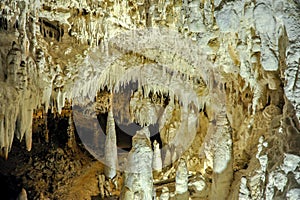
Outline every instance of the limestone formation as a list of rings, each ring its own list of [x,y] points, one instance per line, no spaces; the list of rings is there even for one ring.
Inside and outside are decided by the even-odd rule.
[[[120,195],[124,199],[152,199],[154,190],[159,199],[186,198],[178,195],[187,194],[192,199],[299,199],[300,137],[300,2],[296,0],[240,0],[209,0],[205,1],[195,0],[172,1],[168,0],[98,0],[1,0],[0,5],[0,156],[6,159],[29,154],[28,164],[34,169],[42,171],[48,167],[34,164],[36,148],[43,147],[39,156],[58,148],[60,142],[52,142],[55,137],[68,147],[61,154],[77,147],[85,147],[89,152],[94,148],[98,157],[104,157],[104,173],[107,179],[115,179],[118,166],[127,156],[126,168],[122,182],[122,190],[113,188],[108,192],[104,189],[106,181],[101,177],[102,184],[98,192],[100,196]],[[47,173],[34,177],[30,174],[21,176],[19,172],[15,175],[28,192],[28,199],[37,199],[40,193],[55,199],[70,199],[62,195],[59,188],[50,187],[53,175]],[[43,180],[47,181],[40,187],[32,187],[30,193],[23,182],[36,179]],[[76,140],[81,131],[86,138],[91,138],[88,142]],[[201,177],[196,181],[187,179],[187,172],[193,176]],[[48,143],[44,144],[39,137],[42,133]],[[1,167],[0,173],[10,174]],[[134,132],[123,127],[135,127]],[[71,155],[79,154],[80,148]],[[19,152],[24,149],[34,152]],[[155,140],[152,150],[150,143]],[[88,193],[89,197],[97,195]]]
[[[138,199],[145,200],[152,199],[153,193],[153,186],[152,167],[153,151],[152,153],[151,144],[149,138],[149,131],[147,126],[140,131],[138,131],[131,141],[133,146],[131,151],[129,152],[127,165],[124,177],[124,182],[122,190],[121,199],[127,200],[132,199]]]
[[[161,151],[159,145],[159,143],[155,140],[153,144],[153,156],[152,167],[154,172],[157,173],[161,172],[162,170],[162,164]]]
[[[178,165],[176,172],[176,194],[183,194],[187,192],[188,190],[188,171],[185,160],[184,159],[180,159]]]
[[[17,199],[18,200],[27,200],[27,198],[28,200],[26,191],[23,187],[22,190],[19,195]]]
[[[162,190],[162,192],[159,198],[159,200],[169,200],[170,194],[169,193],[169,189],[166,187],[165,186]]]
[[[117,146],[116,133],[115,127],[115,123],[112,110],[110,110],[108,114],[107,124],[106,129],[106,133],[107,135],[105,141],[105,159],[104,157],[105,163],[104,162],[105,166],[104,172],[106,177],[111,179],[115,177],[117,172],[118,164]]]

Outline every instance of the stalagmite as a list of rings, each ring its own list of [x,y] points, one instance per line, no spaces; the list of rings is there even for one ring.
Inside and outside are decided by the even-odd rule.
[[[187,192],[188,190],[188,171],[187,166],[185,160],[181,158],[179,161],[178,166],[176,172],[176,194],[183,194]]]
[[[153,161],[152,168],[153,166],[153,171],[154,179],[156,175],[162,171],[162,164],[161,151],[159,145],[159,143],[155,140],[153,143],[153,150],[154,148],[153,157]]]
[[[161,152],[160,148],[159,143],[155,140],[153,144],[154,148],[153,161],[153,170],[160,171],[162,170],[162,163]]]
[[[27,193],[25,189],[23,187],[17,199],[18,200],[27,200],[28,198],[27,197]]]
[[[230,186],[232,179],[232,175],[233,171],[232,164],[233,157],[232,156],[232,130],[225,111],[216,114],[216,129],[214,135],[216,141],[218,141],[214,148],[213,169],[214,171],[212,183],[211,196],[212,198],[225,199],[227,198]]]
[[[111,109],[108,114],[106,130],[105,150],[105,159],[104,157],[105,162],[105,166],[104,173],[106,177],[111,179],[115,177],[116,175],[116,171],[118,167],[118,163],[117,146],[116,134],[114,116],[113,118],[113,113],[112,109]]]
[[[131,200],[133,199],[148,200],[152,199],[153,191],[152,165],[153,154],[150,140],[148,135],[150,135],[148,127],[144,127],[141,131],[137,131],[136,134],[132,139],[132,148],[128,155],[128,159],[127,166],[125,171],[123,189],[122,187],[121,198],[123,200]]]

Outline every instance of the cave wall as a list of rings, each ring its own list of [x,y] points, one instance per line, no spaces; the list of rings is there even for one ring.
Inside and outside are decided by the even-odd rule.
[[[188,168],[203,175],[205,182],[211,179],[212,183],[206,182],[203,191],[211,199],[221,198],[240,199],[262,199],[284,198],[297,199],[300,195],[299,151],[300,87],[299,69],[300,63],[299,47],[300,43],[300,5],[298,1],[236,1],[204,0],[194,1],[148,0],[128,1],[124,0],[114,1],[109,0],[97,1],[90,0],[24,1],[5,0],[0,3],[0,82],[1,86],[0,127],[0,140],[1,156],[8,158],[14,136],[20,140],[25,137],[27,150],[31,150],[32,136],[32,116],[38,108],[43,108],[45,114],[50,107],[52,112],[60,113],[67,99],[77,98],[83,105],[85,96],[91,99],[101,87],[112,88],[115,83],[128,81],[122,74],[127,73],[134,77],[135,67],[130,71],[131,66],[137,66],[141,63],[149,65],[156,64],[163,65],[182,74],[204,82],[203,88],[210,88],[208,96],[201,88],[201,83],[192,83],[202,98],[196,106],[200,111],[198,117],[198,129],[191,146],[183,155],[187,160]],[[163,86],[155,86],[148,91],[171,91]],[[123,33],[138,30],[141,36],[132,37]],[[145,73],[153,73],[157,77],[156,84],[161,76],[154,71]],[[222,109],[215,108],[221,100]],[[162,135],[167,134],[171,131],[162,130]],[[182,104],[188,104],[189,100],[182,100]],[[183,99],[186,93],[177,95]],[[160,28],[161,32],[151,31]],[[153,116],[150,109],[148,116]],[[151,119],[140,119],[146,121]]]

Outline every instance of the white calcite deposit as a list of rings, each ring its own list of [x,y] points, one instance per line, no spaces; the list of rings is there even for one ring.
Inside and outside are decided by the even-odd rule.
[[[104,173],[106,177],[111,179],[115,177],[116,175],[117,170],[118,166],[117,144],[116,134],[114,117],[113,114],[112,110],[110,110],[108,114],[106,130],[105,148],[104,152],[105,156],[104,160],[105,170],[104,168]]]
[[[148,127],[146,127],[140,131],[138,131],[131,141],[133,146],[131,151],[129,152],[128,157],[127,165],[125,171],[124,178],[124,182],[122,190],[121,199],[128,200],[134,199],[138,199],[145,200],[152,199],[153,191],[152,165],[153,154],[149,137],[150,133],[149,132]]]

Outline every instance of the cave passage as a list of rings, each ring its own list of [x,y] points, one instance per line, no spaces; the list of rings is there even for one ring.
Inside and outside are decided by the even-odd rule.
[[[128,125],[116,123],[115,121],[116,136],[117,138],[117,147],[129,152],[132,147],[132,138],[135,134],[138,130],[139,132],[143,127],[136,123],[129,123]],[[151,144],[156,140],[160,145],[160,147],[162,147],[162,143],[159,132],[159,127],[158,123],[157,123],[147,126],[149,127]],[[102,130],[106,130],[107,121],[108,113],[103,113],[105,114],[99,114],[98,113],[97,118]]]

